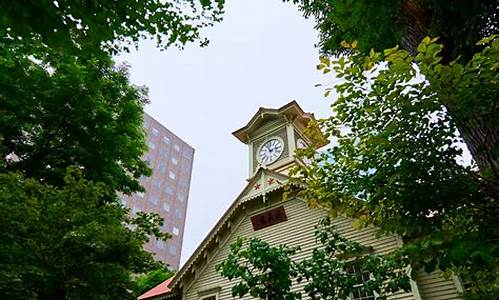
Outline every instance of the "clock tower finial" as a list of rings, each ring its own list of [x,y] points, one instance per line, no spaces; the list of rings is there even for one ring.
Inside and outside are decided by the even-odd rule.
[[[306,129],[310,122],[315,120],[313,114],[304,112],[295,100],[277,109],[261,107],[245,126],[232,133],[241,141],[249,146],[249,174],[251,178],[260,167],[264,167],[279,172],[287,173],[288,168],[298,161],[295,155],[295,150],[297,147],[302,148],[314,144],[316,148],[326,145],[326,139],[323,139],[319,142],[314,143],[309,131]],[[323,137],[317,128],[318,136]]]

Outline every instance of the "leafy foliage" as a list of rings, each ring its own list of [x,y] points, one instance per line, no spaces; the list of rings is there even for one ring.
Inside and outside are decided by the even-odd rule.
[[[22,171],[26,176],[40,179],[55,186],[62,183],[66,168],[71,165],[79,167],[87,179],[105,183],[110,195],[114,195],[115,190],[127,193],[142,190],[137,180],[141,176],[150,174],[149,166],[140,158],[146,148],[144,131],[142,127],[143,105],[147,98],[147,90],[129,84],[127,67],[114,67],[111,58],[106,55],[98,56],[88,59],[58,54],[44,47],[11,42],[4,39],[0,42],[0,130],[3,140],[0,146],[0,159],[7,171]]]
[[[384,255],[371,253],[371,249],[356,242],[348,240],[340,235],[331,224],[330,217],[321,220],[315,228],[316,241],[321,245],[313,249],[312,256],[299,262],[291,259],[300,249],[296,247],[290,248],[285,245],[271,246],[266,242],[253,237],[246,245],[244,238],[240,238],[230,246],[231,251],[227,258],[215,268],[228,280],[238,279],[241,281],[232,287],[233,297],[242,297],[249,294],[253,297],[263,299],[301,299],[301,292],[290,292],[291,287],[294,280],[299,283],[306,279],[303,292],[313,299],[345,299],[356,293],[377,294],[378,299],[385,299],[389,294],[404,290],[408,291],[410,278],[408,266],[408,261],[404,255]]]
[[[202,45],[208,42],[204,39],[200,39],[199,29],[220,21],[224,2],[220,0],[214,2],[202,0],[162,1],[158,0],[136,1],[79,1],[73,0],[67,1],[31,0],[22,2],[16,1],[3,1],[0,5],[0,36],[8,36],[15,39],[30,40],[37,40],[51,48],[61,52],[81,54],[81,50],[89,50],[94,52],[104,47],[105,51],[117,52],[121,50],[128,50],[129,45],[136,44],[141,39],[150,38],[156,40],[159,47],[165,48],[171,45],[176,45],[180,46],[188,42],[199,40]]]
[[[286,300],[301,299],[300,293],[291,291],[293,279],[298,275],[296,265],[292,260],[290,256],[295,254],[299,249],[298,247],[288,247],[284,245],[273,247],[264,241],[257,238],[252,238],[246,243],[246,239],[239,237],[231,246],[231,251],[226,260],[216,266],[216,270],[224,277],[230,280],[238,279],[242,280],[231,288],[233,297],[239,296],[240,298],[248,294],[255,298],[271,300]]]
[[[437,97],[447,110],[466,144],[480,170],[482,179],[485,183],[486,192],[493,198],[498,198],[498,118],[498,101],[499,97],[498,82],[498,36],[494,35],[483,39],[476,44],[483,48],[473,55],[471,59],[464,63],[453,61],[448,64],[443,64],[439,53],[443,51],[442,47],[429,38],[425,39],[419,47],[419,53],[415,59]]]
[[[162,267],[152,270],[144,274],[139,275],[135,280],[136,284],[136,296],[139,296],[144,293],[173,276],[174,272],[162,266]]]
[[[346,299],[354,293],[359,293],[369,295],[377,294],[377,299],[386,299],[388,295],[403,290],[410,291],[410,275],[408,271],[408,260],[401,256],[375,254],[371,253],[370,248],[353,241],[348,240],[340,235],[331,224],[330,218],[324,218],[316,227],[315,232],[316,240],[322,245],[314,249],[311,257],[302,261],[299,265],[300,276],[307,280],[304,290],[311,299]]]
[[[102,183],[96,183],[83,179],[80,171],[70,167],[64,179],[64,185],[57,187],[26,177],[19,173],[0,173],[0,225],[2,229],[0,233],[0,295],[6,299],[136,299],[132,292],[134,285],[130,272],[140,273],[159,266],[150,253],[146,252],[142,246],[156,227],[161,226],[161,217],[150,217],[144,223],[144,216],[137,219],[128,217],[127,210],[116,203],[109,203],[102,205],[102,198],[106,196],[106,186]],[[166,239],[170,235],[157,232],[157,238]]]
[[[487,0],[477,1],[462,0],[453,2],[453,5],[439,0],[395,0],[379,2],[374,1],[308,0],[285,0],[296,4],[306,17],[313,17],[320,34],[320,40],[319,45],[325,54],[336,54],[350,52],[345,48],[340,46],[342,41],[358,41],[360,50],[366,55],[373,48],[379,51],[397,44],[404,44],[404,39],[413,36],[419,42],[424,36],[441,36],[445,41],[451,57],[455,58],[460,55],[471,57],[476,41],[485,36],[498,32],[498,1]],[[405,49],[413,52],[417,49],[410,49],[405,47]]]
[[[476,54],[483,46],[475,43],[482,38],[498,34],[498,0],[465,1],[467,0],[454,1],[453,5],[442,1],[430,0],[392,0],[381,3],[372,1],[360,1],[286,0],[298,5],[305,17],[313,17],[320,32],[320,50],[327,55],[349,54],[361,51],[365,55],[369,55],[372,49],[379,51],[397,44],[412,55],[416,55],[421,41],[427,36],[440,37],[440,43],[444,45],[439,56],[440,61],[435,63],[440,65],[436,71],[426,72],[425,67],[421,69],[426,76],[437,95],[440,102],[454,119],[455,125],[478,167],[487,187],[487,193],[494,198],[498,198],[499,163],[498,156],[499,133],[498,126],[498,89],[490,87],[495,83],[490,83],[474,69],[474,64],[481,69],[486,55],[475,61]],[[474,89],[460,83],[478,83]],[[436,75],[441,76],[437,82],[431,78]],[[461,70],[457,60],[466,68]],[[478,88],[485,83],[488,89]],[[451,68],[440,68],[449,63]],[[355,47],[345,47],[353,43]],[[447,74],[452,76],[446,81]],[[489,76],[494,72],[486,72]],[[422,61],[417,58],[416,63]]]
[[[498,293],[498,226],[498,199],[488,196],[484,178],[480,177],[474,167],[461,162],[462,141],[453,118],[442,101],[465,101],[461,109],[482,110],[486,114],[490,114],[498,97],[498,52],[498,41],[495,37],[483,41],[484,50],[476,54],[469,63],[463,65],[456,61],[448,65],[440,64],[440,45],[428,38],[424,39],[415,57],[397,47],[380,52],[371,51],[368,56],[354,50],[355,45],[349,44],[353,54],[348,57],[342,56],[333,60],[323,57],[318,68],[324,71],[335,71],[337,83],[333,88],[339,95],[332,105],[333,115],[319,122],[324,132],[334,141],[334,145],[322,153],[311,165],[298,168],[296,175],[308,185],[303,194],[309,201],[327,206],[335,213],[341,213],[358,219],[358,226],[375,225],[384,233],[398,234],[403,237],[405,245],[399,255],[407,256],[415,269],[423,267],[429,272],[437,269],[458,274],[473,286],[473,291],[484,296]],[[466,100],[466,94],[475,96],[476,92],[487,96],[480,108],[466,105],[483,101],[474,99]],[[482,87],[488,91],[479,92]]]

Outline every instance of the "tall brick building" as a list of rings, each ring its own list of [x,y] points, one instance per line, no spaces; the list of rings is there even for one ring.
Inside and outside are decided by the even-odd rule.
[[[144,127],[147,133],[148,151],[143,158],[149,162],[153,172],[151,177],[145,177],[140,180],[146,192],[122,197],[122,203],[130,208],[132,214],[139,211],[156,212],[164,218],[164,225],[162,229],[172,235],[171,239],[165,242],[153,239],[144,246],[148,251],[153,252],[158,259],[168,264],[174,269],[178,269],[180,261],[186,212],[187,207],[193,160],[194,149],[146,113],[144,119]]]

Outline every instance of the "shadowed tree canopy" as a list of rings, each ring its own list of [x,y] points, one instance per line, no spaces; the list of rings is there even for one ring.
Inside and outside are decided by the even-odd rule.
[[[440,37],[444,47],[443,57],[447,62],[461,55],[466,59],[470,59],[476,47],[475,43],[483,37],[493,34],[498,33],[498,0],[480,0],[476,1],[464,0],[449,2],[437,0],[401,0],[375,1],[357,0],[353,1],[339,0],[284,0],[295,3],[306,17],[314,17],[320,36],[319,46],[324,54],[337,54],[349,51],[340,45],[342,41],[353,42],[355,39],[358,43],[358,49],[366,54],[373,48],[380,51],[398,44],[404,49],[413,54],[417,53],[417,47],[425,36]]]
[[[126,210],[116,203],[101,204],[106,196],[106,186],[101,183],[96,183],[82,179],[80,171],[70,168],[66,174],[63,186],[57,187],[40,183],[37,179],[27,179],[19,173],[0,174],[0,265],[0,298],[5,299],[59,299],[136,299],[132,291],[136,287],[131,273],[140,273],[159,266],[150,253],[143,249],[143,245],[152,235],[164,240],[170,236],[157,230],[163,224],[160,217],[141,213],[134,218],[129,217]]]
[[[144,1],[128,0],[121,1],[75,0],[64,1],[41,0],[30,0],[28,1],[3,1],[0,5],[0,36],[8,35],[14,38],[21,38],[25,40],[38,39],[51,48],[70,53],[75,53],[79,50],[88,49],[95,51],[101,48],[114,52],[127,49],[130,44],[136,44],[141,39],[150,38],[156,40],[159,47],[164,48],[171,45],[181,46],[188,42],[199,40],[202,45],[207,44],[206,40],[201,38],[199,32],[201,28],[212,24],[221,20],[223,1],[190,0],[172,1],[148,0]]]

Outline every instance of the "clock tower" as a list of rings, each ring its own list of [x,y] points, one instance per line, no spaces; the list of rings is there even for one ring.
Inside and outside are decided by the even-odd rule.
[[[324,146],[327,142],[323,137],[319,143],[311,134],[311,130],[305,130],[310,122],[315,120],[313,114],[304,112],[295,100],[277,109],[271,108],[260,108],[245,126],[232,133],[241,141],[249,146],[249,177],[253,177],[260,166],[280,173],[287,174],[290,167],[296,163],[304,163],[295,157],[295,149],[307,147],[312,144],[317,148]],[[317,133],[313,135],[322,137],[318,128],[312,131]]]

